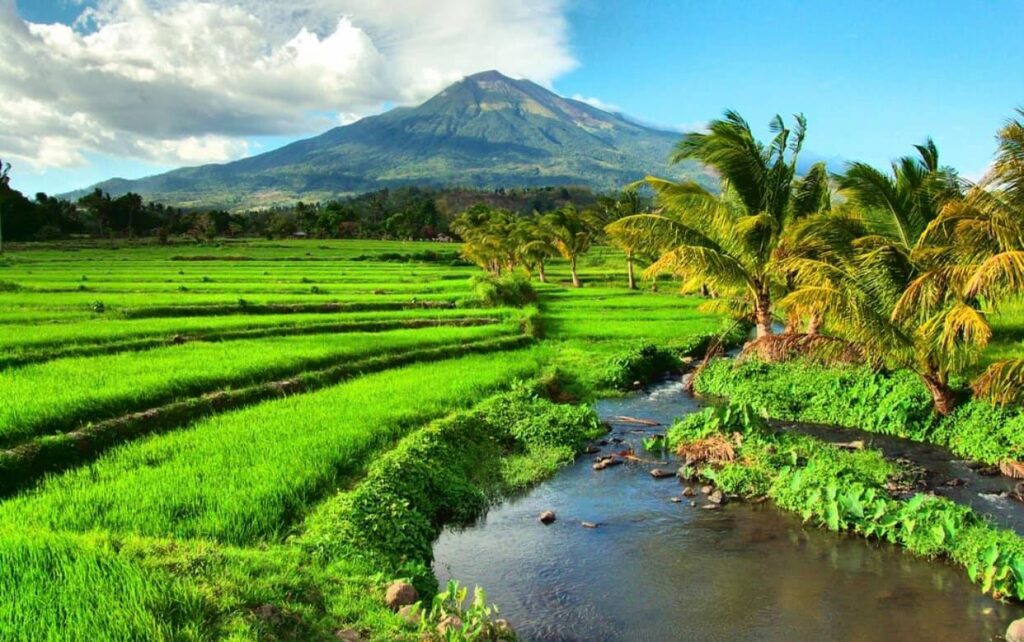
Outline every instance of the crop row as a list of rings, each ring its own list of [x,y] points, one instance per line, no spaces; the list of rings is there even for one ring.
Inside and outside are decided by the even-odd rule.
[[[516,332],[510,324],[473,327],[441,327],[373,333],[347,333],[233,341],[220,343],[196,343],[160,348],[142,352],[62,359],[8,370],[0,381],[0,397],[6,401],[0,408],[0,447],[10,447],[29,438],[49,433],[67,432],[84,421],[94,420],[162,404],[183,396],[191,396],[225,386],[242,386],[369,355],[382,355],[394,351],[497,336]]]
[[[108,452],[92,465],[47,478],[38,489],[0,503],[0,528],[6,525],[80,531],[99,529],[156,536],[205,537],[232,543],[247,544],[283,538],[316,500],[335,490],[361,471],[369,454],[389,444],[409,430],[472,403],[517,378],[528,377],[537,371],[543,357],[543,348],[531,348],[494,355],[473,355],[439,362],[418,364],[364,376],[320,391],[270,401],[200,421],[192,427],[134,442]]]
[[[359,320],[338,319],[296,324],[274,324],[263,326],[204,330],[171,335],[163,334],[120,337],[115,334],[104,341],[93,341],[69,342],[63,345],[45,345],[34,349],[9,351],[9,356],[0,357],[0,369],[61,358],[76,357],[146,350],[168,345],[197,341],[214,342],[221,341],[314,334],[358,332],[379,332],[389,330],[421,328],[440,326],[461,326],[486,325],[499,321],[498,316],[467,315],[426,318],[409,315],[407,317]]]

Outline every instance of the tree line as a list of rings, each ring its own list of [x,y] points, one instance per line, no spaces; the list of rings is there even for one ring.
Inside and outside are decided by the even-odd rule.
[[[298,202],[293,205],[243,212],[230,212],[220,209],[179,208],[146,201],[139,194],[131,193],[115,196],[98,189],[73,200],[38,193],[32,200],[10,186],[10,165],[0,162],[0,238],[15,241],[53,240],[75,236],[119,238],[155,237],[166,240],[176,237],[189,237],[200,240],[222,237],[255,237],[282,238],[296,235],[323,238],[426,239],[443,238],[451,234],[450,223],[458,214],[474,204],[485,204],[521,213],[555,208],[566,204],[585,205],[597,199],[589,189],[574,187],[553,187],[487,190],[406,187],[376,191],[321,203]]]

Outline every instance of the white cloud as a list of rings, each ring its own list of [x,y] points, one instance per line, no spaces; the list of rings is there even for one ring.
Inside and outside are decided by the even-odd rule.
[[[419,102],[465,75],[492,68],[547,84],[576,65],[568,49],[564,0],[388,0],[310,0],[302,6],[268,0],[104,0],[84,11],[74,25],[27,23],[18,15],[13,0],[0,0],[0,41],[4,42],[4,63],[0,68],[0,156],[23,160],[34,168],[83,166],[90,152],[172,165],[228,160],[248,152],[247,137],[267,135],[284,136],[315,132],[379,111],[382,104]]]
[[[607,103],[595,97],[586,97],[579,93],[572,95],[572,99],[591,105],[591,106],[608,112],[617,113],[621,111],[619,107],[613,104]]]

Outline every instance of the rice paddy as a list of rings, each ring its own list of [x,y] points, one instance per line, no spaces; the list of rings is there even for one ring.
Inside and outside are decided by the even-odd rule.
[[[289,588],[299,575],[317,568],[291,540],[302,531],[305,517],[330,498],[358,485],[368,466],[406,435],[510,386],[553,369],[596,370],[611,353],[642,341],[670,344],[721,331],[724,321],[696,309],[696,302],[671,294],[627,292],[609,253],[596,249],[583,272],[587,288],[568,290],[568,267],[554,263],[535,309],[481,308],[468,281],[478,270],[457,260],[457,245],[367,241],[245,241],[203,246],[42,246],[6,255],[0,277],[0,468],[21,478],[3,481],[7,494],[0,506],[0,639],[259,639],[268,629],[238,595],[264,589],[271,599],[339,621],[358,620],[385,631],[396,624],[369,607],[361,575],[375,570],[340,560],[320,579],[340,591],[333,604],[312,607]],[[542,340],[522,336],[531,313],[543,327]],[[252,564],[268,574],[226,587],[224,578],[250,574]],[[312,386],[287,385],[328,370],[336,374]],[[99,433],[97,428],[127,418],[133,429]],[[196,408],[193,412],[160,414],[172,405]],[[261,394],[234,394],[258,386]]]

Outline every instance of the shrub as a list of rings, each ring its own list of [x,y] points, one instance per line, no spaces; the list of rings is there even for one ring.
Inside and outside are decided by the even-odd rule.
[[[608,358],[604,364],[602,380],[604,384],[619,389],[626,389],[632,386],[634,382],[649,383],[667,372],[676,371],[681,367],[681,362],[676,355],[653,344],[642,344],[630,348]]]
[[[471,277],[470,284],[475,296],[484,307],[521,307],[536,302],[537,298],[536,293],[528,279],[517,274],[500,276],[482,275]]]
[[[735,364],[729,360],[720,359],[712,362],[695,381],[695,389],[702,394],[728,398],[732,402],[752,405],[762,413],[774,418],[851,427],[867,431],[934,443],[950,448],[955,454],[991,463],[1024,455],[1024,412],[1016,408],[998,408],[982,401],[969,401],[947,417],[939,418],[933,412],[930,396],[916,375],[908,371],[889,373],[877,372],[867,368],[824,368],[798,361],[773,364],[753,360]]]

